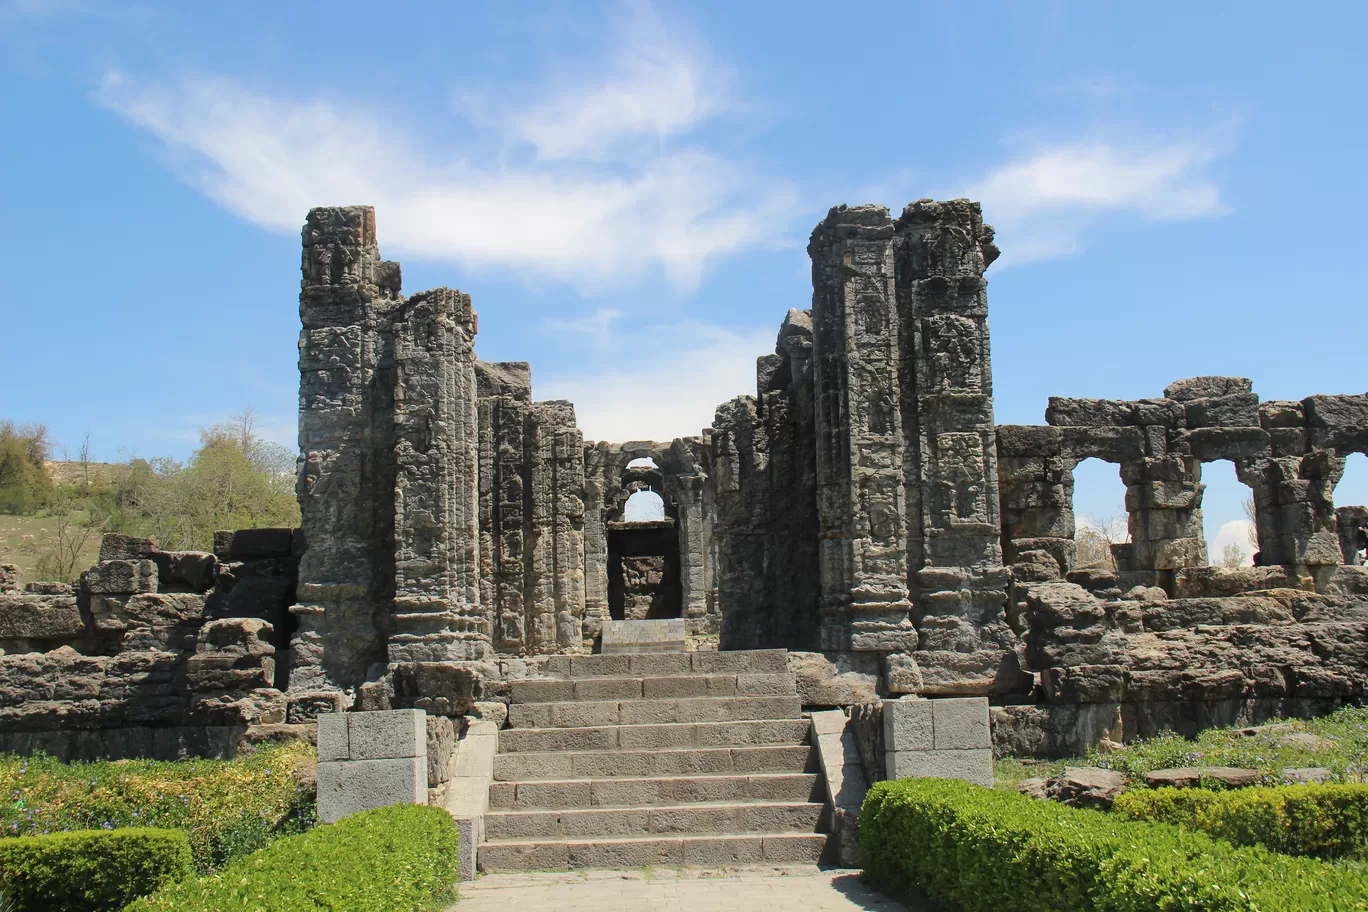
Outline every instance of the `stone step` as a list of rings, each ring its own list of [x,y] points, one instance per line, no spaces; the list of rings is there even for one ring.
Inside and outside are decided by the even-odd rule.
[[[494,757],[494,780],[517,781],[551,779],[598,778],[619,776],[636,777],[682,776],[704,774],[766,772],[808,772],[813,761],[812,750],[809,745],[785,746],[762,745],[724,748],[694,748],[634,751],[618,750],[535,752],[500,754]]]
[[[787,651],[783,649],[724,651],[573,656],[556,656],[548,659],[544,668],[548,674],[564,677],[606,676],[611,677],[655,677],[676,675],[782,673],[787,672]]]
[[[509,722],[513,728],[574,728],[625,725],[788,719],[800,719],[801,707],[797,694],[778,696],[738,697],[702,697],[649,700],[525,703],[514,703],[509,708]]]
[[[564,809],[610,807],[673,806],[692,803],[765,801],[796,802],[823,801],[826,787],[816,773],[758,773],[747,775],[715,775],[664,777],[629,777],[491,782],[489,790],[490,807],[497,809]]]
[[[825,834],[803,833],[776,833],[770,834],[621,837],[603,837],[594,839],[526,840],[501,840],[484,842],[479,849],[479,868],[488,873],[586,868],[618,870],[648,866],[682,866],[715,867],[736,864],[811,864],[819,862],[825,854],[828,838]]]
[[[819,827],[824,806],[820,803],[751,802],[738,804],[698,804],[657,807],[621,807],[566,810],[521,810],[492,812],[484,817],[485,839],[548,839],[726,833],[813,832]]]
[[[796,683],[793,674],[785,673],[695,674],[685,676],[553,678],[516,680],[510,683],[510,697],[513,704],[580,701],[663,699],[699,697],[761,696],[796,694]]]
[[[712,747],[757,744],[800,744],[808,741],[810,722],[800,719],[606,726],[575,728],[507,729],[499,733],[499,749],[500,753],[630,749],[635,750],[686,747]]]

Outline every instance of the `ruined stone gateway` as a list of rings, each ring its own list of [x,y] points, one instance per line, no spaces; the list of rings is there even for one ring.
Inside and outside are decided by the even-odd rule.
[[[1300,401],[1260,401],[1245,378],[1180,379],[1153,400],[1050,399],[1042,426],[995,425],[985,271],[999,254],[976,202],[918,200],[894,219],[882,206],[834,207],[811,234],[812,307],[787,311],[773,353],[757,358],[757,392],[720,404],[712,428],[668,442],[586,442],[569,401],[535,402],[528,363],[485,363],[476,356],[477,317],[470,296],[446,287],[404,296],[399,263],[381,260],[374,211],[366,206],[312,209],[303,232],[299,420],[301,529],[222,533],[213,554],[163,552],[147,541],[108,535],[100,562],[71,587],[0,580],[0,748],[76,756],[231,752],[238,740],[339,709],[424,708],[432,717],[491,717],[521,682],[560,674],[569,657],[594,653],[607,620],[680,619],[695,642],[717,634],[721,650],[786,649],[804,707],[849,706],[902,695],[989,697],[998,752],[1067,756],[1109,738],[1324,711],[1362,698],[1368,685],[1368,569],[1359,564],[1368,511],[1332,502],[1347,454],[1368,451],[1368,395],[1313,395]],[[1115,546],[1116,571],[1076,567],[1072,469],[1090,456],[1116,464],[1127,488],[1130,542]],[[1257,503],[1258,567],[1235,570],[1208,567],[1201,523],[1202,463],[1230,459]],[[663,517],[633,519],[626,502],[649,491],[663,500]]]

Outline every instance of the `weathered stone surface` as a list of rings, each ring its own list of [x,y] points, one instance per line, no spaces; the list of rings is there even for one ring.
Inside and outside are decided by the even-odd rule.
[[[804,706],[847,706],[858,703],[872,702],[879,699],[877,674],[856,672],[852,670],[840,671],[839,666],[820,653],[790,652],[787,659],[789,671],[795,675],[799,694]]]
[[[117,559],[101,562],[86,572],[83,577],[86,590],[96,594],[130,594],[156,591],[158,586],[158,574],[156,564],[148,559]]]
[[[1220,783],[1229,788],[1241,788],[1259,784],[1261,776],[1258,771],[1240,768],[1228,767],[1206,767],[1201,770],[1202,777]]]
[[[0,593],[17,592],[22,590],[20,570],[16,564],[0,564]]]
[[[1109,809],[1126,786],[1126,779],[1120,772],[1092,767],[1066,767],[1062,773],[1049,779],[1045,788],[1047,798],[1075,807]]]
[[[393,668],[393,705],[397,708],[423,709],[434,715],[459,715],[469,711],[486,693],[486,670],[472,664],[423,662],[419,663],[401,663]]]
[[[75,596],[38,595],[20,593],[0,593],[0,640],[60,640],[83,635],[87,631]]]
[[[237,531],[215,531],[213,555],[220,561],[242,561],[267,558],[289,557],[293,552],[295,541],[295,530],[279,528],[259,528]]]
[[[117,533],[106,533],[102,536],[99,554],[99,561],[137,560],[153,557],[157,550],[154,540]]]
[[[1187,768],[1176,768],[1156,770],[1145,775],[1146,784],[1153,788],[1165,787],[1184,788],[1199,785],[1202,771],[1194,767]]]
[[[217,566],[217,559],[213,553],[189,551],[170,552],[154,551],[149,556],[158,566],[160,584],[166,589],[203,593],[208,591],[215,583],[215,573]]]

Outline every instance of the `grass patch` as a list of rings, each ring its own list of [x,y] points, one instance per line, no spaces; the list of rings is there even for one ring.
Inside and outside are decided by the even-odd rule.
[[[39,581],[37,564],[39,558],[24,548],[26,542],[47,542],[55,535],[54,526],[56,518],[44,512],[20,515],[0,513],[0,562],[18,565],[24,582]],[[84,544],[76,563],[77,573],[93,565],[98,561],[101,535],[95,534]],[[78,510],[71,513],[72,521],[84,521],[88,514]]]
[[[0,754],[0,835],[25,836],[85,830],[148,827],[182,830],[188,835],[196,869],[203,873],[217,868],[233,858],[260,849],[277,836],[300,832],[313,825],[316,817],[313,794],[296,781],[295,771],[315,763],[313,747],[303,741],[265,747],[233,761],[197,760],[170,762],[137,760],[64,763],[45,756],[19,757]]]
[[[1279,720],[1259,727],[1276,724],[1278,728],[1244,736],[1241,728],[1216,728],[1201,732],[1195,740],[1168,733],[1149,739],[1138,739],[1122,751],[1101,755],[1090,755],[1082,764],[1115,770],[1140,781],[1149,772],[1165,768],[1229,766],[1257,770],[1265,785],[1283,785],[1297,782],[1283,772],[1287,769],[1318,767],[1329,769],[1332,782],[1363,782],[1368,768],[1368,707],[1347,707],[1315,720]],[[1308,735],[1320,742],[1312,746],[1297,735]]]

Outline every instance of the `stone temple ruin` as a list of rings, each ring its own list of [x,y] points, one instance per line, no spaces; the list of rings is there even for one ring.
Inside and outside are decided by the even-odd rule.
[[[107,535],[99,562],[73,586],[0,582],[0,748],[73,756],[215,754],[332,711],[419,709],[436,719],[512,721],[499,746],[524,742],[534,766],[561,749],[535,731],[797,719],[799,711],[847,707],[868,778],[917,746],[867,721],[883,700],[911,696],[948,715],[967,696],[992,705],[981,741],[930,745],[951,752],[1074,756],[1101,740],[1319,712],[1362,699],[1368,686],[1368,511],[1332,501],[1347,454],[1368,452],[1368,394],[1261,402],[1245,378],[1205,377],[1176,381],[1155,398],[1133,401],[1051,398],[1039,427],[994,424],[985,271],[999,254],[975,202],[919,200],[894,219],[882,206],[834,207],[811,234],[812,307],[787,311],[773,353],[757,358],[757,392],[719,405],[712,428],[668,442],[586,442],[569,401],[535,402],[528,363],[484,363],[474,353],[478,322],[470,296],[446,287],[404,296],[399,263],[381,260],[372,208],[312,209],[303,232],[298,488],[303,528],[220,533],[213,554],[161,552],[149,541]],[[1130,541],[1113,547],[1117,570],[1076,567],[1073,468],[1092,456],[1116,465],[1125,484]],[[1201,519],[1203,463],[1229,459],[1257,505],[1258,566],[1233,570],[1208,566]],[[705,650],[651,657],[607,655],[604,626],[619,620],[671,620]],[[779,702],[767,716],[691,716],[707,699]],[[649,490],[663,501],[663,518],[631,519],[626,501]]]

